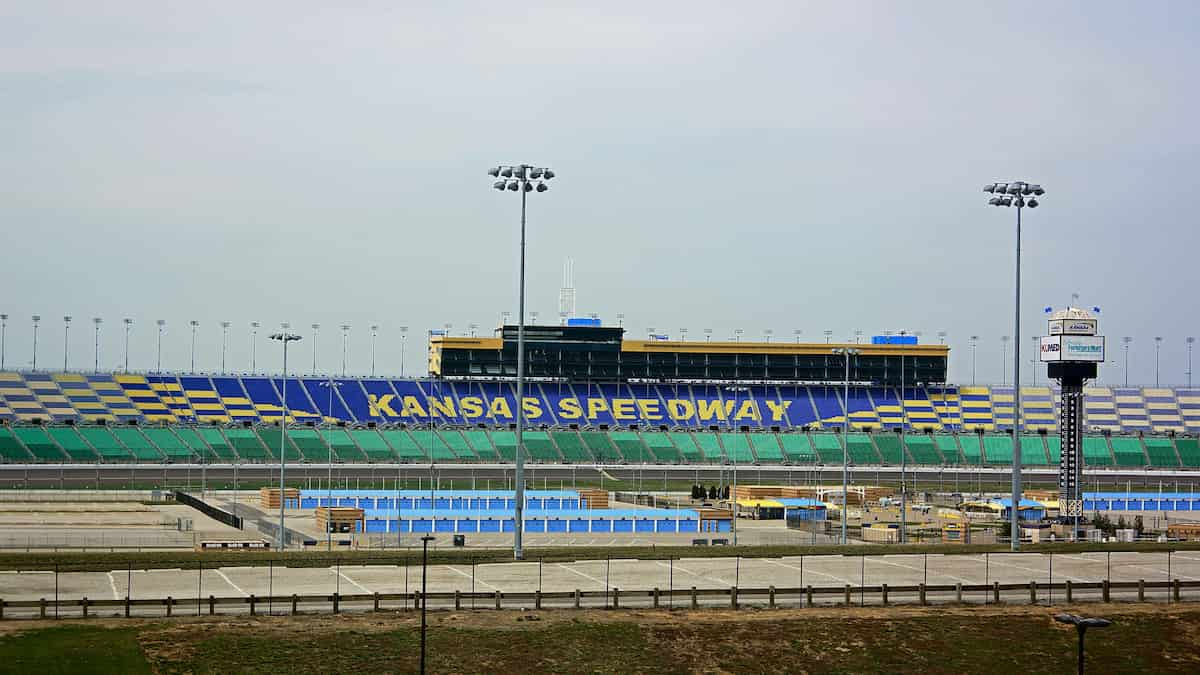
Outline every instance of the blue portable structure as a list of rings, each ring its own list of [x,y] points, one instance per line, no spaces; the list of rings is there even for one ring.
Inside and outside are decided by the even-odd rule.
[[[525,531],[540,533],[693,533],[703,531],[729,532],[730,521],[702,521],[699,512],[691,510],[646,509],[590,509],[586,510],[556,509],[549,510],[529,509],[524,512]],[[439,532],[468,533],[488,533],[511,532],[514,527],[514,511],[506,509],[484,510],[467,510],[411,509],[407,510],[371,509],[365,511],[366,532],[371,533],[395,532],[406,533]]]

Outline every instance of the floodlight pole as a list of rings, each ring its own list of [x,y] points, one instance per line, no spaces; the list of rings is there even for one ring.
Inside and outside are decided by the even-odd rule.
[[[517,191],[521,194],[520,238],[519,249],[519,284],[517,354],[516,418],[515,472],[514,558],[521,561],[524,557],[523,543],[524,483],[524,444],[523,440],[524,420],[523,406],[525,371],[524,329],[525,323],[526,214],[527,210],[527,193],[533,189],[544,193],[548,188],[543,179],[548,181],[554,177],[554,172],[548,169],[523,164],[515,166],[501,166],[490,170],[488,174],[500,180],[493,184],[494,189]],[[537,181],[536,188],[530,180]]]
[[[289,341],[299,341],[301,336],[293,334],[287,332],[290,327],[289,323],[282,323],[282,332],[271,335],[269,339],[281,341],[283,345],[283,370],[281,392],[282,413],[280,421],[280,496],[278,547],[280,551],[285,550],[285,516],[284,512],[286,503],[285,494],[286,440],[286,428],[288,412],[288,405],[286,397],[287,379],[287,350]]]
[[[842,483],[841,542],[844,545],[848,544],[848,531],[847,527],[848,513],[848,460],[849,408],[848,398],[849,394],[850,358],[852,354],[857,354],[860,350],[849,348],[836,348],[832,350],[834,354],[843,354],[845,359],[845,372],[843,402],[843,426],[842,439],[843,451],[842,474]]]

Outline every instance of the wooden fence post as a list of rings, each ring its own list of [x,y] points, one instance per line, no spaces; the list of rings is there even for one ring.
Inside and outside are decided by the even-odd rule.
[[[844,587],[844,602],[847,607],[851,606],[852,599],[851,598],[851,587],[848,583]]]
[[[173,599],[170,595],[166,599],[166,616],[171,617],[173,613]],[[84,616],[86,617],[87,613],[86,604],[88,599],[84,598]]]
[[[208,599],[209,611],[210,616],[215,615],[215,597],[211,593]]]
[[[655,587],[652,592],[653,602],[653,608],[658,609],[660,605],[660,591],[658,587]]]
[[[250,594],[249,599],[250,611],[250,615],[252,616],[256,615],[256,598],[254,594]]]
[[[1071,604],[1073,601],[1073,595],[1072,582],[1068,579],[1065,583],[1065,595],[1067,604]]]
[[[378,592],[373,593],[373,611],[378,612],[380,608],[380,597]],[[457,598],[457,590],[456,593],[456,610],[458,605]]]
[[[926,591],[926,587],[923,583],[919,585],[919,604],[923,606],[927,605]]]
[[[1145,590],[1144,585],[1145,583],[1143,579],[1138,579],[1138,602],[1145,602]]]
[[[535,609],[540,610],[542,607],[542,594],[540,589],[535,591]]]
[[[694,585],[690,590],[690,595],[691,607],[693,610],[698,609],[698,602],[697,589]]]
[[[883,583],[881,587],[881,595],[882,603],[885,607],[889,604],[889,591],[888,584]]]
[[[501,609],[501,599],[502,595],[501,591],[497,590],[494,596],[495,609]]]
[[[619,609],[619,601],[620,593],[619,588],[613,587],[612,591],[613,593],[613,609]]]
[[[129,619],[130,616],[130,599],[129,595],[126,595],[124,605],[124,616]]]
[[[962,589],[963,587],[961,582],[956,584],[955,592],[956,590],[956,603],[961,604],[962,602]]]
[[[461,610],[461,595],[459,590],[455,588],[454,595],[454,600],[455,610]],[[540,597],[539,599],[539,610],[540,608]],[[376,603],[378,602],[376,599]]]
[[[993,600],[995,604],[1000,604],[1000,595],[999,582],[993,582]]]
[[[1030,600],[1030,604],[1037,604],[1037,586],[1036,581],[1031,581],[1029,587]]]
[[[46,610],[47,602],[45,598],[41,598],[39,608],[40,606],[40,618],[45,620],[46,616]]]
[[[1173,583],[1173,593],[1174,599],[1177,603],[1181,601],[1181,583],[1180,579],[1176,578]]]
[[[85,596],[82,600],[82,615],[84,619],[88,618],[89,614],[89,599]]]
[[[735,610],[739,608],[738,601],[738,590],[736,586],[730,587],[731,608]]]
[[[1106,603],[1110,602],[1110,581],[1106,578],[1102,583],[1102,600]]]
[[[772,584],[767,591],[769,591],[768,595],[769,605],[770,608],[774,608],[776,605],[776,592],[775,588]]]
[[[813,606],[814,598],[814,592],[813,587],[811,584],[806,587],[806,600],[807,606],[811,608]]]
[[[574,606],[577,610],[581,608],[581,592],[579,589],[575,589],[574,594]]]

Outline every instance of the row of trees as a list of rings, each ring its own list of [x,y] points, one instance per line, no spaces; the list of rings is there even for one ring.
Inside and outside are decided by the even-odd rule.
[[[1134,529],[1139,536],[1143,534],[1144,526],[1142,516],[1136,516],[1131,522],[1125,520],[1124,516],[1120,516],[1115,522],[1106,515],[1097,513],[1092,520],[1092,526],[1097,529],[1103,532],[1105,536],[1114,536],[1117,530],[1130,529]]]

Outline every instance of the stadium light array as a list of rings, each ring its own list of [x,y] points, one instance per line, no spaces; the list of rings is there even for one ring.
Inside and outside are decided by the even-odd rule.
[[[252,373],[256,372],[256,345],[257,331],[261,324],[257,321],[252,321],[250,324],[251,330],[250,339],[251,369]]]
[[[7,322],[9,315],[3,312],[0,316],[0,371],[5,370],[6,344]]]
[[[69,333],[70,324],[73,318],[70,315],[63,316],[64,326],[64,343],[63,366],[63,372],[66,373],[68,369]]]
[[[36,372],[37,367],[38,330],[41,317],[40,315],[35,314],[31,316],[33,327],[33,346],[32,363],[31,365],[32,371]]]
[[[191,328],[190,371],[191,373],[195,373],[195,353],[196,333],[199,322],[196,320],[191,320],[189,324]]]
[[[161,372],[162,338],[165,329],[166,321],[163,319],[157,319],[156,322],[157,330],[156,353],[156,372]]]
[[[1160,361],[1160,354],[1161,344],[1164,338],[1161,336],[1154,336],[1155,346],[1155,386],[1160,387],[1160,371],[1159,367]]]
[[[518,402],[523,401],[524,392],[525,366],[524,334],[525,330],[525,280],[527,195],[531,192],[543,193],[548,190],[547,182],[555,177],[554,171],[548,168],[522,164],[518,165],[500,165],[489,169],[488,174],[497,180],[492,184],[496,190],[520,192],[521,200],[519,251],[519,270],[517,348],[517,385],[516,398]],[[524,557],[523,545],[524,481],[524,445],[523,441],[524,421],[523,405],[517,404],[515,425],[515,471],[514,558],[521,561]],[[536,326],[536,313],[533,313],[533,321]]]
[[[1036,208],[1039,204],[1037,197],[1044,195],[1045,191],[1040,184],[1034,184],[1023,181],[1014,181],[1005,183],[996,182],[984,186],[983,192],[993,195],[986,203],[999,207],[1017,207],[1016,228],[1016,247],[1014,305],[1014,358],[1013,362],[1014,414],[1012,445],[1014,459],[1020,457],[1021,398],[1020,379],[1020,357],[1019,338],[1020,334],[1021,230],[1021,215],[1024,208]],[[1018,551],[1020,547],[1019,505],[1021,494],[1021,461],[1012,461],[1012,469],[1011,550]]]
[[[1192,363],[1192,354],[1193,348],[1196,338],[1191,336],[1185,338],[1187,354],[1187,368],[1186,373],[1187,379],[1187,383],[1189,390],[1192,386],[1192,376],[1193,372]]]
[[[286,442],[286,431],[288,412],[288,404],[286,396],[287,382],[287,362],[288,344],[293,341],[298,341],[302,339],[300,335],[289,333],[290,323],[281,323],[281,332],[272,334],[268,337],[272,340],[281,342],[283,349],[283,365],[281,385],[281,395],[282,411],[280,421],[280,443],[279,450],[280,472],[279,495],[280,501],[278,541],[278,550],[284,550],[286,541],[284,525],[285,490]]]
[[[124,344],[124,370],[127,374],[129,370],[129,342],[130,334],[134,319],[126,317],[123,321],[125,327]]]
[[[99,341],[100,327],[103,322],[102,317],[93,317],[94,331],[94,373],[99,373]]]

